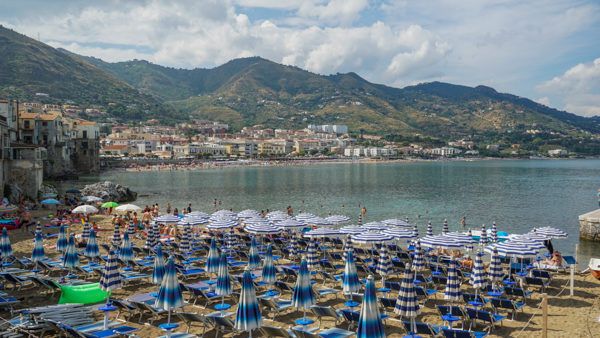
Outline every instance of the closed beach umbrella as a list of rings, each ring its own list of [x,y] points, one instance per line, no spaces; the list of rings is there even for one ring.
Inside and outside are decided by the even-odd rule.
[[[504,274],[501,263],[500,257],[498,253],[497,249],[493,248],[491,254],[491,259],[489,267],[489,273],[488,271],[489,279],[494,287],[496,283],[501,281],[504,276]]]
[[[184,255],[184,256],[189,255],[191,251],[191,247],[192,231],[191,227],[188,223],[183,226],[183,235],[180,237],[179,248],[180,253]]]
[[[276,269],[273,263],[272,245],[268,244],[266,252],[265,257],[263,261],[262,274],[262,281],[268,285],[274,284],[277,279],[276,276]]]
[[[154,225],[157,223],[153,223],[152,226],[148,227],[147,232],[145,244],[146,249],[147,248],[152,248],[156,245],[155,240],[156,234],[155,236]]]
[[[319,257],[318,255],[316,242],[313,240],[309,240],[308,245],[307,256],[306,256],[308,268],[312,269],[317,267],[318,265],[319,267]]]
[[[127,233],[132,236],[136,234],[135,233],[136,228],[135,230],[136,225],[132,222],[131,221],[128,225],[127,229]]]
[[[385,278],[392,270],[392,264],[391,259],[388,253],[387,247],[384,243],[384,245],[382,245],[379,253],[379,260],[376,269],[376,273],[380,275],[382,278],[382,285],[385,285]]]
[[[107,208],[105,209],[111,208],[115,208],[119,206],[119,204],[117,202],[109,201],[104,203],[100,206],[103,208]]]
[[[227,257],[225,253],[221,253],[220,259],[219,260],[219,264],[217,280],[215,291],[217,295],[221,296],[222,300],[222,305],[224,302],[224,297],[229,296],[232,292],[232,287],[231,278],[229,274],[228,268]]]
[[[357,331],[357,338],[382,338],[386,337],[381,315],[378,308],[378,301],[376,293],[375,283],[372,276],[368,276],[361,308]]]
[[[65,248],[66,250],[68,239],[67,241],[66,229],[65,225],[61,225],[59,231],[56,244],[56,250],[60,252],[64,252]]]
[[[429,236],[433,236],[433,227],[431,221],[429,221],[427,225],[426,235]]]
[[[252,237],[251,242],[248,258],[248,266],[252,269],[258,268],[261,264],[261,260],[259,254],[258,248],[255,237]]]
[[[123,235],[123,239],[119,252],[119,259],[125,262],[129,262],[129,261],[133,260],[134,255],[131,243],[129,239],[129,235],[130,234],[126,233]]]
[[[233,231],[226,231],[224,235],[225,235],[225,242],[227,251],[232,251],[236,244],[234,233],[233,235]]]
[[[44,259],[45,255],[43,244],[43,238],[41,233],[37,232],[35,235],[34,246],[32,253],[31,260],[36,263],[41,260]]]
[[[347,262],[348,252],[350,252],[354,253],[354,248],[352,242],[351,236],[349,235],[348,235],[344,243],[343,252],[343,260]]]
[[[414,285],[414,276],[410,264],[407,264],[404,273],[394,311],[397,314],[402,318],[408,318],[411,322],[411,332],[409,332],[409,336],[411,336],[416,332],[415,319],[420,313],[420,308]]]
[[[442,234],[445,234],[449,232],[449,228],[447,220],[445,219],[443,223],[442,232]]]
[[[352,297],[352,294],[359,291],[361,286],[359,280],[354,260],[352,251],[347,251],[347,257],[344,270],[342,277],[342,285],[344,294],[350,294]]]
[[[293,291],[292,303],[295,308],[303,310],[304,318],[306,317],[306,310],[316,303],[316,298],[314,293],[312,287],[310,279],[310,273],[308,269],[308,265],[306,259],[303,258],[301,262],[300,267],[295,285]]]
[[[0,240],[0,255],[3,260],[10,258],[13,254],[12,245],[11,247],[10,239],[8,235],[7,229],[4,227],[2,230],[2,236]]]
[[[170,214],[165,214],[167,215],[162,215],[158,217],[154,218],[154,221],[162,224],[175,224],[179,222],[180,220],[181,219],[177,216]]]
[[[493,222],[491,230],[491,235],[490,239],[492,243],[494,243],[498,242],[497,226],[496,222]]]
[[[112,243],[113,246],[117,247],[121,246],[122,239],[121,241],[120,226],[118,222],[116,223],[115,223],[113,232]]]
[[[416,223],[413,227],[412,232],[414,237],[417,238],[419,235],[417,226]]]
[[[153,243],[152,247],[160,243],[160,227],[158,223],[154,222],[153,221],[151,228],[152,226],[153,234]]]
[[[88,214],[97,213],[98,211],[99,210],[95,207],[90,205],[82,205],[73,209],[71,212],[75,214]]]
[[[182,292],[177,277],[175,265],[173,258],[172,257],[168,259],[166,267],[165,275],[161,284],[154,306],[161,309],[168,311],[168,323],[170,323],[171,315],[172,310],[183,306],[184,304]]]
[[[255,289],[250,269],[247,266],[242,276],[242,287],[235,320],[235,328],[240,331],[248,331],[250,338],[252,335],[252,330],[261,327],[262,319],[260,309],[257,301]]]
[[[153,268],[152,279],[152,283],[157,285],[161,285],[163,279],[165,274],[165,264],[161,246],[160,245],[156,247],[155,251],[156,255],[155,255]]]
[[[74,235],[72,233],[69,238],[63,259],[63,267],[66,268],[71,269],[79,265],[79,259],[78,254],[76,250],[75,245]]]
[[[217,247],[216,239],[212,236],[208,256],[206,262],[206,271],[209,273],[218,273],[219,265],[219,251]]]
[[[420,241],[417,241],[415,247],[414,255],[412,263],[412,266],[413,270],[417,272],[422,271],[425,269],[425,262],[423,253]]]
[[[479,290],[487,285],[485,272],[482,258],[483,254],[480,250],[476,255],[475,261],[473,266],[472,273],[470,279],[471,284],[476,291],[476,296]]]
[[[91,225],[90,223],[86,222],[83,225],[82,233],[81,238],[86,241],[87,241],[90,235]]]
[[[484,246],[488,244],[487,231],[485,224],[483,224],[481,229],[481,233],[479,243],[480,245]]]
[[[444,299],[454,302],[455,301],[457,302],[462,300],[462,295],[460,289],[460,281],[457,274],[456,267],[456,263],[454,260],[450,260],[447,272],[447,281],[444,294]]]
[[[294,260],[295,257],[299,254],[298,241],[295,235],[296,234],[292,234],[289,240],[288,248],[289,252],[289,256],[290,260]]]
[[[89,234],[89,238],[88,238],[84,252],[84,256],[85,256],[93,260],[95,258],[99,256],[99,248],[97,242],[96,234],[94,230],[92,229]]]
[[[122,287],[122,277],[119,271],[119,264],[117,260],[117,256],[114,247],[109,251],[107,260],[102,271],[102,274],[99,283],[102,290],[109,292],[118,289]]]

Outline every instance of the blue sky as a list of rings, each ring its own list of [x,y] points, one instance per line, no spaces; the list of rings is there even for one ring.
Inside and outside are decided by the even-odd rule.
[[[547,105],[582,115],[600,115],[600,2],[588,0],[403,0],[203,0],[169,1],[163,0],[101,1],[24,0],[0,3],[0,23],[44,42],[85,55],[95,56],[108,61],[119,61],[137,58],[168,66],[187,68],[216,66],[234,58],[257,55],[282,63],[295,65],[322,74],[353,71],[371,81],[399,87],[429,81],[442,81],[473,86],[481,84],[536,100]]]

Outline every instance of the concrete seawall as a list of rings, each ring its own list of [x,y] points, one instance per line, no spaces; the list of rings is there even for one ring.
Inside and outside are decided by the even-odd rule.
[[[600,241],[600,209],[589,212],[585,214],[579,216],[580,232],[580,238],[595,241]]]

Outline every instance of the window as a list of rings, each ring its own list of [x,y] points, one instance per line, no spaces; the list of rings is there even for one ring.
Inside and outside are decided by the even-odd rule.
[[[83,130],[82,134],[83,132],[83,138],[88,138],[87,130]]]
[[[43,121],[42,124],[42,126],[47,127],[48,125],[49,124],[45,121]]]
[[[30,122],[29,120],[25,120],[24,123],[24,128],[26,129],[30,129]]]

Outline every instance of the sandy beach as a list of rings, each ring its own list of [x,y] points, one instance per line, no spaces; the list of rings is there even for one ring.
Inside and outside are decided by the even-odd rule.
[[[588,274],[576,275],[574,296],[569,296],[568,281],[569,274],[556,274],[547,290],[549,306],[548,311],[548,337],[597,337],[600,330],[600,283]],[[542,337],[542,312],[540,308],[541,300],[540,293],[536,292],[531,299],[527,299],[527,305],[522,313],[518,313],[514,321],[506,319],[492,332],[491,337]],[[25,288],[19,291],[7,291],[22,300],[21,307],[39,306],[53,304],[57,302],[57,296],[50,296],[35,288]],[[33,235],[19,230],[9,232],[15,256],[30,256],[33,246]],[[428,300],[417,320],[433,324],[443,325],[435,307],[438,304],[444,304],[443,295],[438,294],[434,299]],[[118,299],[126,299],[134,294],[157,291],[157,287],[146,281],[129,284],[125,287],[114,292],[112,297]],[[112,227],[108,216],[92,216],[99,226],[98,243],[108,243],[112,235]],[[295,319],[301,317],[301,313],[296,310],[277,317],[276,322],[266,318],[269,316],[263,313],[263,324],[289,328]],[[141,329],[136,333],[141,337],[157,337],[162,332],[155,326],[138,323],[136,317],[128,324]],[[386,332],[389,337],[401,337],[406,333],[397,319],[391,318],[386,321]],[[343,300],[330,297],[319,299],[319,305],[331,305],[338,309],[343,307]],[[206,314],[215,311],[198,306],[187,305],[182,309],[187,312]],[[56,258],[55,239],[43,241],[48,256]],[[199,325],[191,328],[190,332],[200,334],[203,328]],[[81,225],[73,225],[70,230],[81,234]],[[332,321],[324,321],[322,328],[335,326]],[[138,246],[143,246],[142,238],[136,238],[132,241]],[[214,337],[215,330],[206,331],[205,337]],[[227,334],[226,337],[243,337],[247,334]],[[10,314],[2,311],[2,319],[8,319]],[[463,282],[462,289],[467,290],[471,287]],[[46,233],[56,232],[56,229],[45,229]],[[233,274],[241,273],[239,269],[229,271]],[[184,283],[190,283],[197,280],[188,278]],[[337,327],[348,328],[344,322]],[[400,275],[387,280],[399,280]],[[323,282],[317,277],[318,285]],[[388,297],[394,297],[398,295],[393,293]],[[98,277],[89,280],[96,282]],[[281,298],[290,298],[288,294]]]

